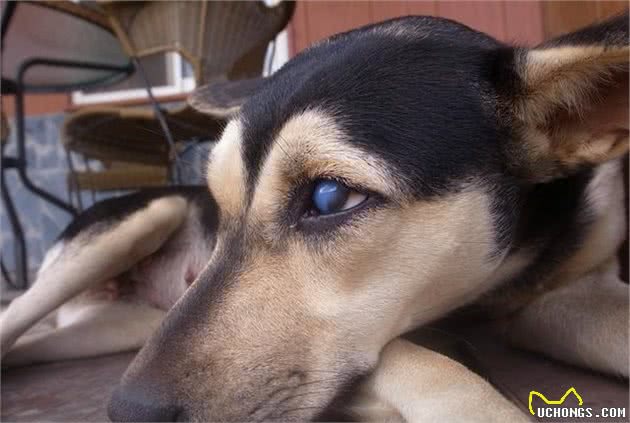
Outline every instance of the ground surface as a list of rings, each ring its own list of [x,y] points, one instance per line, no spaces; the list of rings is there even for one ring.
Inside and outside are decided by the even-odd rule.
[[[2,371],[1,392],[1,418],[2,422],[11,421],[90,422],[107,421],[106,404],[109,397],[124,371],[133,357],[135,353],[125,353],[98,358],[32,366]]]
[[[592,407],[596,414],[603,407],[626,407],[626,417],[614,419],[584,419],[581,421],[603,421],[628,422],[628,384],[626,380],[604,376],[566,365],[528,353],[511,349],[499,343],[484,330],[470,329],[458,333],[438,331],[438,338],[449,340],[445,344],[450,348],[452,356],[456,356],[486,377],[528,414],[528,392],[535,390],[544,394],[550,399],[558,399],[571,387],[575,387],[583,398],[585,407]],[[133,357],[133,352],[100,358],[3,370],[1,388],[1,421],[47,421],[51,422],[80,421],[91,422],[106,421],[106,403],[118,380]],[[577,407],[575,399],[570,397],[566,403],[571,407]],[[563,421],[555,419],[543,419],[539,421]]]

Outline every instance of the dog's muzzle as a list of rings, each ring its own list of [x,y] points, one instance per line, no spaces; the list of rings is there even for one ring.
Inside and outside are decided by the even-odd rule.
[[[116,422],[167,422],[186,421],[188,420],[183,409],[159,398],[159,396],[150,393],[140,388],[121,385],[115,389],[108,406],[108,416],[111,421]]]

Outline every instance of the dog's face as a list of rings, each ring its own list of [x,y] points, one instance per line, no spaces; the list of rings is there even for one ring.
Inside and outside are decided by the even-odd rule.
[[[407,18],[339,35],[301,54],[265,83],[228,125],[208,161],[208,185],[221,211],[217,241],[212,259],[129,369],[110,409],[113,418],[203,420],[306,420],[320,416],[336,397],[376,365],[381,348],[393,337],[479,297],[517,267],[522,257],[509,253],[516,226],[519,189],[533,178],[552,178],[592,159],[591,155],[580,163],[551,161],[543,170],[525,164],[542,150],[517,144],[531,134],[528,111],[510,95],[521,87],[518,61],[529,63],[530,57],[456,23],[434,18]],[[535,140],[544,144],[545,133]]]

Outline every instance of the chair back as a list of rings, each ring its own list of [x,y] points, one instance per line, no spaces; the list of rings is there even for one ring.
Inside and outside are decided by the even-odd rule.
[[[197,84],[203,84],[216,79],[238,79],[259,76],[262,72],[267,45],[288,24],[295,6],[293,2],[282,2],[274,7],[268,7],[261,1],[181,1],[163,1],[103,2],[102,7],[109,17],[113,27],[128,54],[137,58],[163,52],[177,52],[192,65]]]

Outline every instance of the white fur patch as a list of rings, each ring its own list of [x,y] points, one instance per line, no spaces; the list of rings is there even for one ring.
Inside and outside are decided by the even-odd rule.
[[[38,278],[41,276],[42,272],[46,271],[49,267],[59,259],[64,249],[65,245],[65,241],[61,240],[53,245],[47,252],[44,257],[43,261],[38,272]]]

